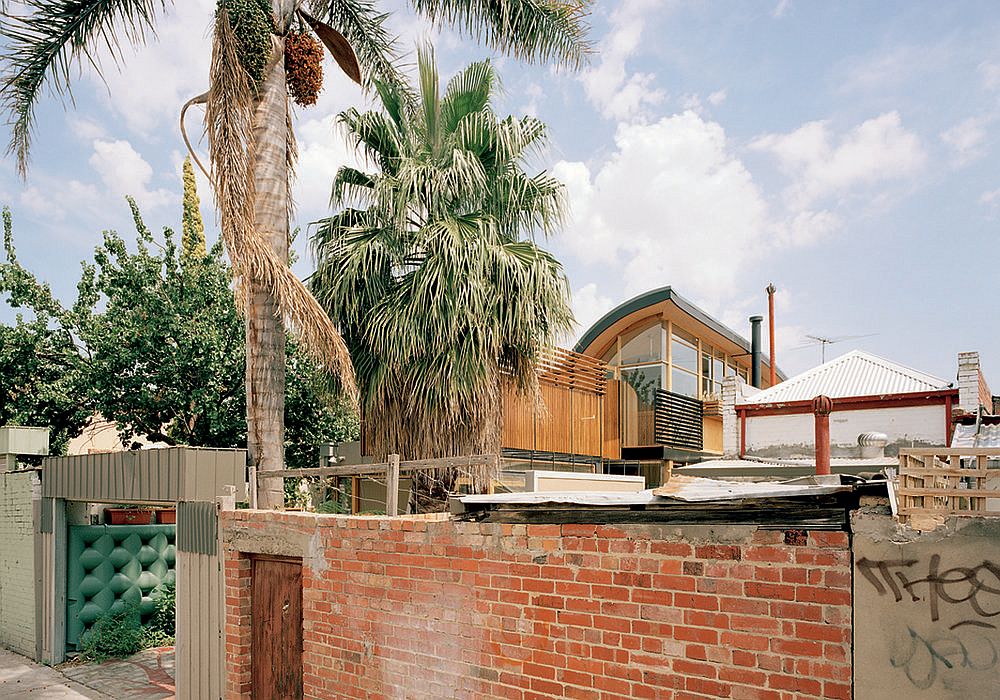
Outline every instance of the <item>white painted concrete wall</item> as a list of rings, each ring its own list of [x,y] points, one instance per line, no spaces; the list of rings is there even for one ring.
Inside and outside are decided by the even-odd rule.
[[[929,445],[946,446],[945,419],[945,406],[928,406],[849,411],[835,411],[830,417],[831,449],[833,456],[858,457],[857,436],[864,432],[876,431],[885,433],[889,437],[890,455],[899,447]],[[746,421],[746,450],[749,455],[776,457],[812,456],[814,451],[814,415],[800,414],[753,417],[749,414]]]
[[[39,488],[37,475],[33,472],[0,473],[0,645],[33,658],[36,654],[35,593],[35,553],[33,511],[33,491]]]

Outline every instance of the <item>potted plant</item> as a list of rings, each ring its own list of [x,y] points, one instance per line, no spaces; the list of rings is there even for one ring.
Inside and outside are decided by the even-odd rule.
[[[147,506],[132,506],[120,505],[106,508],[104,512],[105,516],[105,524],[116,525],[124,525],[151,524],[153,520],[153,511]]]

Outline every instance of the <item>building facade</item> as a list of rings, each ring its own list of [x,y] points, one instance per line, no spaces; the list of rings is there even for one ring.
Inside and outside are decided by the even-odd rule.
[[[572,353],[565,353],[564,358],[576,357],[578,380],[571,371],[541,369],[540,378],[544,393],[561,392],[559,396],[543,396],[546,406],[539,410],[524,399],[509,397],[505,415],[504,440],[505,456],[533,463],[589,464],[593,467],[632,469],[644,464],[653,484],[659,482],[660,468],[695,462],[723,453],[722,383],[730,375],[752,383],[755,377],[762,388],[768,387],[769,361],[753,344],[676,293],[671,287],[663,287],[635,297],[607,313],[582,335]],[[534,413],[532,449],[526,449],[524,415]],[[595,370],[603,374],[605,381],[594,381]],[[576,435],[591,435],[588,442],[575,439]],[[542,410],[547,422],[539,422],[537,411]],[[549,448],[556,445],[565,446],[560,451]]]

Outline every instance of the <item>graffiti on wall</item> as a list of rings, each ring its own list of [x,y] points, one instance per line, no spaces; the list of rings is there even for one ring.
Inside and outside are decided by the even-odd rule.
[[[929,689],[949,671],[983,672],[996,669],[1000,660],[996,641],[1000,612],[1000,565],[987,559],[974,566],[956,566],[942,570],[940,554],[935,553],[925,558],[870,559],[864,556],[856,561],[858,572],[876,594],[888,602],[908,606],[909,624],[901,625],[890,643],[890,662],[893,667],[901,669],[912,684],[919,689]]]

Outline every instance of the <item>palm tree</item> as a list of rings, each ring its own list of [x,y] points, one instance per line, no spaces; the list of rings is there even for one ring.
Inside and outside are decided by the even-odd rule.
[[[354,384],[351,362],[337,329],[288,266],[290,190],[295,154],[284,56],[289,37],[315,32],[348,75],[362,84],[399,82],[393,40],[385,26],[386,15],[375,0],[219,0],[212,36],[212,56],[208,92],[192,101],[204,102],[212,181],[220,211],[221,233],[238,278],[237,296],[246,316],[248,445],[251,461],[259,469],[281,469],[283,456],[285,325],[312,355],[350,391]],[[22,176],[26,173],[36,106],[44,89],[69,96],[75,66],[85,63],[99,69],[95,52],[105,46],[121,61],[121,44],[143,42],[168,0],[25,0],[18,13],[5,13],[0,35],[4,38],[2,98],[13,131],[8,149],[16,158]],[[410,0],[415,10],[433,21],[450,24],[494,47],[520,57],[579,65],[586,52],[583,0],[499,0],[485,4],[471,0]],[[261,507],[282,507],[280,479],[262,483]]]
[[[565,204],[562,184],[544,172],[528,175],[524,161],[545,143],[545,125],[533,117],[500,119],[490,108],[499,78],[489,61],[472,64],[449,82],[442,96],[431,50],[418,51],[419,93],[417,104],[408,104],[400,86],[378,83],[382,111],[345,110],[339,120],[364,157],[379,167],[373,174],[346,167],[339,171],[332,190],[338,213],[320,224],[313,239],[318,268],[311,281],[313,291],[341,329],[351,351],[362,400],[363,430],[371,454],[397,453],[409,459],[499,452],[504,384],[511,381],[528,393],[536,388],[535,366],[540,351],[571,327],[567,279],[559,263],[535,243],[535,234],[548,235],[561,225]],[[438,474],[433,496],[441,496],[454,482],[454,474]]]

